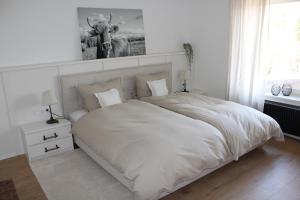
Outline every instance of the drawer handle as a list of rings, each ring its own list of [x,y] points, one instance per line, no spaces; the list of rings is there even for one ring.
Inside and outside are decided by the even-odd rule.
[[[45,141],[49,139],[57,138],[58,136],[55,132],[53,136],[48,136],[50,137],[43,136],[43,140]]]
[[[56,150],[60,148],[58,145],[55,145],[55,147],[49,149],[46,147],[45,146],[45,151],[46,153],[51,151]]]

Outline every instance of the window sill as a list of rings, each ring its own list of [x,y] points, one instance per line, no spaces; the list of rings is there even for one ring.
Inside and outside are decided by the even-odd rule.
[[[287,104],[296,106],[300,106],[300,95],[298,94],[293,94],[290,96],[284,96],[281,94],[277,96],[275,96],[270,93],[266,93],[265,95],[265,99],[271,101]]]

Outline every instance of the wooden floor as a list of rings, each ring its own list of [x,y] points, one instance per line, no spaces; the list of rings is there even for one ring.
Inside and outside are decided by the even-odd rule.
[[[237,162],[233,162],[214,172],[208,175],[188,186],[174,193],[163,199],[164,200],[217,200],[300,200],[300,141],[288,138],[287,137],[285,143],[281,143],[274,141],[269,142],[261,148],[259,148],[245,155]]]
[[[45,200],[47,199],[37,180],[34,175],[29,166],[27,159],[24,155],[20,156],[19,156],[3,160],[0,161],[0,180],[3,180],[12,179],[14,183],[19,199],[20,200]]]
[[[197,181],[182,189],[162,199],[165,200],[239,200],[300,200],[300,141],[288,138],[286,138],[286,143],[280,143],[271,141],[262,147],[251,152],[242,157],[238,162],[234,162]],[[32,173],[24,156],[17,157],[0,161],[0,180],[13,178],[20,200],[44,200],[46,198],[40,186]]]

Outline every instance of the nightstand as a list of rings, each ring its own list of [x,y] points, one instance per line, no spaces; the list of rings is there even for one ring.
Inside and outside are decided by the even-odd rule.
[[[203,95],[206,95],[207,97],[208,93],[202,90],[198,89],[191,89],[190,92],[191,93]]]
[[[60,119],[58,124],[48,124],[44,121],[31,123],[23,125],[21,127],[23,139],[24,144],[27,155],[29,161],[46,157],[52,155],[60,153],[66,151],[74,149],[73,145],[73,141],[71,132],[71,124],[68,120]]]
[[[178,93],[185,94],[186,93],[187,94],[192,93],[190,94],[195,94],[206,95],[207,97],[208,93],[202,90],[198,89],[191,89],[191,91],[190,89],[188,93],[180,91],[176,91],[175,94]]]

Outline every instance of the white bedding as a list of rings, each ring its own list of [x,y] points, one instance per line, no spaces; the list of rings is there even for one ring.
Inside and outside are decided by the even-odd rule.
[[[204,122],[200,122],[184,116],[158,107],[145,102],[134,100],[129,100],[128,102],[100,109],[95,110],[87,114],[74,123],[72,132],[86,144],[109,163],[113,168],[118,170],[125,178],[133,182],[133,191],[135,195],[135,199],[146,200],[150,200],[157,199],[164,192],[173,191],[175,186],[187,181],[193,180],[197,177],[205,170],[214,168],[231,159],[231,155],[223,135],[215,128]]]
[[[232,102],[205,96],[204,95],[183,93],[176,94],[159,97],[144,97],[142,100],[181,114],[196,119],[206,122],[217,128],[223,135],[226,139],[231,152],[236,160],[242,155],[244,154],[254,147],[268,140],[273,137],[283,141],[283,134],[278,123],[270,117],[252,108]]]

